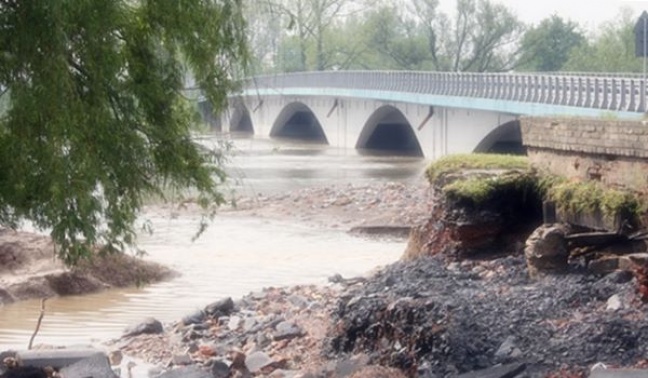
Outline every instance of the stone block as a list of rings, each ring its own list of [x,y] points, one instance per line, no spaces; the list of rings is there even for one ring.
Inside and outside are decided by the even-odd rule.
[[[102,352],[96,349],[89,348],[87,349],[61,349],[39,350],[31,350],[19,351],[16,353],[16,357],[24,366],[43,367],[51,367],[57,370],[94,356],[99,355],[107,359],[107,356]]]

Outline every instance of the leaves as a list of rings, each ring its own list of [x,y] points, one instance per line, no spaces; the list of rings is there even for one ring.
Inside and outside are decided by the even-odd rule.
[[[194,111],[181,95],[188,66],[201,88],[218,110],[225,105],[228,93],[236,88],[235,81],[247,59],[244,25],[239,0],[196,1],[192,0],[162,1],[143,1],[88,0],[66,1],[35,0],[0,5],[0,37],[5,48],[0,58],[0,86],[10,94],[7,109],[0,123],[0,220],[3,225],[15,225],[20,219],[29,219],[42,229],[50,229],[63,259],[70,264],[88,255],[93,245],[123,246],[134,242],[133,223],[142,204],[143,196],[159,193],[162,184],[196,189],[207,207],[223,202],[217,186],[224,177],[219,162],[196,146],[189,134]]]

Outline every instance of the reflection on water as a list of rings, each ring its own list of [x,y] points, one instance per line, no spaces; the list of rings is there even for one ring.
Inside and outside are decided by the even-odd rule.
[[[377,266],[386,264],[398,258],[404,249],[404,243],[369,240],[349,236],[343,232],[317,230],[300,224],[241,217],[234,215],[220,215],[201,238],[192,243],[191,238],[197,229],[198,217],[188,214],[173,219],[160,210],[152,209],[142,216],[153,223],[155,233],[140,236],[140,246],[148,252],[147,258],[165,264],[182,273],[179,278],[138,289],[116,290],[80,297],[55,298],[47,301],[47,311],[36,343],[61,344],[76,344],[117,337],[126,326],[151,315],[167,323],[224,296],[237,297],[263,287],[326,282],[326,278],[337,272],[348,277],[363,274]],[[352,151],[343,151],[327,147],[259,139],[237,139],[229,170],[230,174],[241,178],[232,185],[245,194],[262,193],[266,194],[308,186],[327,184],[367,183],[373,181],[400,181],[417,179],[423,169],[425,162],[415,159],[360,155]],[[0,348],[25,348],[39,315],[40,301],[27,301],[0,308]]]

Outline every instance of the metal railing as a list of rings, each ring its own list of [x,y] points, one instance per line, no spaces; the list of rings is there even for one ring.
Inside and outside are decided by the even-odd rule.
[[[608,75],[576,73],[564,74],[556,73],[548,74],[526,73],[462,73],[436,72],[391,71],[326,71],[322,72],[307,72],[255,77],[245,82],[244,89],[251,91],[262,88],[274,90],[280,93],[283,88],[317,88],[369,90],[466,97],[567,106],[642,113],[646,113],[646,82],[642,77],[632,74],[625,75],[613,74]]]

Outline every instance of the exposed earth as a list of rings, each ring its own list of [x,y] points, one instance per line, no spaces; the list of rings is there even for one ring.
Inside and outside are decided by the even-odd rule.
[[[49,237],[33,233],[0,229],[0,306],[20,300],[46,298],[54,296],[87,294],[113,287],[126,287],[155,282],[171,277],[174,273],[161,265],[143,260],[124,254],[118,254],[98,257],[91,262],[84,261],[77,267],[73,269],[66,268],[61,260],[55,257],[54,245]]]

